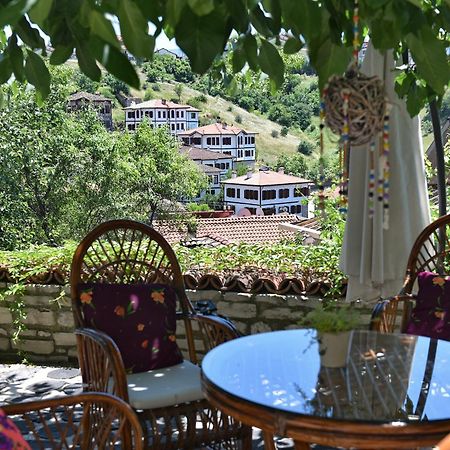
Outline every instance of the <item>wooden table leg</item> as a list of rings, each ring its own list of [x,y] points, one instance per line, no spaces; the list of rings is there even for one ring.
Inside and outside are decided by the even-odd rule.
[[[274,441],[274,436],[270,433],[266,431],[263,431],[264,447],[265,450],[276,450],[276,447]]]

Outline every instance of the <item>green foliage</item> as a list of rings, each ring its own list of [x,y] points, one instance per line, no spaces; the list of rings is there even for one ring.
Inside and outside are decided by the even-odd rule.
[[[335,333],[349,331],[356,328],[360,323],[360,315],[358,311],[354,309],[353,305],[338,305],[336,301],[329,301],[319,305],[313,310],[307,313],[303,319],[298,323],[302,327],[307,327],[314,328],[319,332],[323,333],[326,332]]]
[[[283,137],[287,136],[287,135],[289,131],[288,127],[284,126],[281,129],[280,133]]]
[[[308,171],[308,168],[306,160],[304,156],[300,154],[296,154],[291,156],[287,155],[280,155],[277,159],[276,164],[272,167],[276,172],[280,167],[284,168],[284,173],[291,173],[296,176],[305,177]]]
[[[197,203],[189,203],[186,205],[186,209],[191,212],[200,211],[210,211],[211,209],[208,204],[204,203],[199,204]]]
[[[238,114],[235,117],[235,119],[236,123],[241,124],[242,122],[242,116]]]
[[[108,73],[109,74],[106,74],[102,81],[108,86],[109,86],[111,90],[114,94],[115,95],[121,92],[122,93],[126,95],[128,95],[130,92],[129,86],[124,82],[120,80],[112,75]]]
[[[306,141],[300,141],[300,142],[298,146],[298,152],[306,156],[308,156],[312,154],[314,149],[314,147],[310,142]]]
[[[271,136],[274,138],[278,138],[279,136],[279,132],[276,130],[272,130],[271,132]]]
[[[154,95],[151,89],[147,89],[145,92],[144,97],[144,101],[146,101],[150,100],[154,98]]]

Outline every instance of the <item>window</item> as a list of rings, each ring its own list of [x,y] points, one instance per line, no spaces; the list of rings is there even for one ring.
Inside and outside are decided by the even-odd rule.
[[[128,111],[128,116],[126,117],[131,118],[135,118],[135,111]]]
[[[211,145],[211,138],[209,137],[206,139],[207,145]]]
[[[231,137],[224,137],[222,141],[223,145],[231,145]]]
[[[237,195],[235,196],[238,198],[240,198],[240,189],[237,189],[236,192]]]
[[[175,112],[173,109],[171,112],[171,117],[174,118],[175,116]]]
[[[195,137],[192,139],[192,143],[195,145],[201,145],[201,138],[197,137]]]
[[[208,137],[206,141],[207,141],[207,145],[217,145],[215,146],[219,145],[219,138],[217,137]]]
[[[158,111],[158,118],[161,118],[161,111]]]
[[[188,137],[182,137],[182,140],[183,144],[188,145],[190,144],[190,138]]]
[[[210,189],[209,193],[211,194],[209,195],[215,195],[216,192],[215,189]]]
[[[263,211],[264,215],[274,215],[275,213],[275,208],[273,207],[269,207],[271,208],[263,208]]]
[[[262,200],[271,200],[276,198],[276,190],[266,190],[262,191]]]
[[[231,198],[235,198],[235,189],[233,188],[227,188],[226,191],[226,196]]]
[[[181,111],[180,114],[181,118],[184,118],[184,111]]]
[[[244,197],[245,199],[258,200],[258,192],[259,191],[255,190],[244,189]]]
[[[180,128],[181,126],[182,131],[183,130],[185,129],[184,124],[185,123],[181,123]]]
[[[230,168],[230,164],[228,163],[225,164],[225,169],[229,169]]]
[[[250,138],[251,144],[254,144],[255,142],[255,137],[253,136],[251,137]]]
[[[218,175],[214,175],[214,183],[216,186],[219,182],[219,177]]]
[[[253,153],[253,151],[251,150],[245,150],[245,157],[251,157]]]
[[[278,194],[278,195],[280,199],[283,198],[288,198],[289,196],[289,189],[285,188],[287,189],[279,189]]]
[[[180,117],[180,113],[177,109],[176,113],[176,117],[179,118]]]
[[[310,191],[309,187],[304,187],[300,189],[301,194],[303,194],[303,196],[309,196],[310,192]]]
[[[153,112],[151,111],[145,111],[144,113],[145,117],[148,117],[152,118],[153,116]]]
[[[295,205],[291,206],[291,213],[294,214],[301,214],[302,210],[301,212],[301,205]]]
[[[256,208],[247,207],[247,208],[252,215],[255,215],[256,213]]]
[[[180,129],[180,125],[178,122],[176,125],[176,129],[179,130]]]
[[[135,125],[133,124],[128,124],[128,130],[133,131],[131,130],[135,130]]]
[[[196,118],[196,114],[195,113],[191,113],[191,119],[195,119]]]
[[[162,117],[165,118],[166,118],[166,111],[163,111],[162,113]]]
[[[238,156],[238,158],[242,158],[243,156],[243,151],[239,149],[238,152],[237,158]]]
[[[238,141],[239,145],[242,145],[242,136],[239,136]]]
[[[225,154],[230,155],[233,153],[230,151],[223,151],[222,153]]]
[[[175,127],[175,124],[172,123],[171,126],[172,131],[174,131]]]

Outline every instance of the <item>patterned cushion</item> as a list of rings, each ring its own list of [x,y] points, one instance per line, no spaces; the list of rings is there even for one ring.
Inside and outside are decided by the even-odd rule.
[[[30,450],[30,447],[26,441],[25,441],[16,425],[12,421],[12,420],[5,415],[4,411],[0,409],[0,449],[5,450]]]
[[[175,339],[176,327],[176,295],[172,288],[163,284],[133,285],[107,284],[92,284],[80,284],[80,301],[86,325],[104,332],[114,340],[120,350],[126,370],[130,373],[135,373],[172,366],[181,363],[183,359]]]
[[[431,272],[422,272],[418,274],[418,291],[416,305],[412,312],[411,319],[407,326],[406,332],[412,334],[447,340],[450,340],[450,277],[445,276],[441,276]]]

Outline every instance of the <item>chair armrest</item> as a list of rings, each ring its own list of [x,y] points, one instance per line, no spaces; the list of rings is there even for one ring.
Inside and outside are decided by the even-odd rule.
[[[398,309],[400,304],[403,304],[403,308],[401,318],[400,331],[404,332],[411,313],[412,305],[415,300],[415,296],[411,294],[400,294],[390,298],[380,300],[373,309],[370,324],[370,330],[377,331],[383,333],[392,333],[395,331],[397,316],[398,318]]]
[[[74,331],[76,332],[78,356],[83,382],[83,391],[90,391],[111,393],[127,402],[129,401],[125,369],[120,352],[117,346],[110,336],[101,331],[89,328],[79,328]]]

